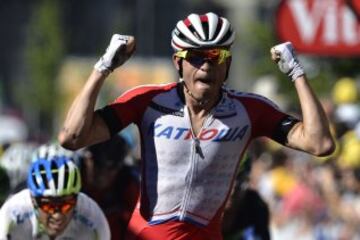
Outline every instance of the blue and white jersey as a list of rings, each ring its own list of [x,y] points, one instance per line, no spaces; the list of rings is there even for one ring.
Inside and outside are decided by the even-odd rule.
[[[49,239],[43,227],[37,219],[37,214],[31,199],[31,194],[29,190],[25,189],[14,195],[4,203],[0,210],[0,240],[20,240],[33,239],[44,240]],[[103,213],[97,204],[93,200],[83,193],[79,193],[72,220],[69,223],[62,234],[55,238],[58,240],[106,240],[110,239],[110,232],[108,223]]]

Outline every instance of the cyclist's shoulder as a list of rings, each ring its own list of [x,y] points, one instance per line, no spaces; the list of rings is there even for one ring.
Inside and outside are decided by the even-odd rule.
[[[26,189],[11,196],[3,205],[0,210],[0,220],[2,224],[8,226],[2,226],[9,230],[10,226],[13,231],[21,231],[27,229],[31,229],[33,216],[35,215],[35,210],[31,201],[30,191]]]
[[[102,211],[98,205],[94,200],[84,193],[80,192],[78,196],[77,204],[75,209],[74,216],[74,220],[86,226],[91,228],[96,227],[97,224],[102,221],[103,217],[103,215]]]
[[[168,91],[175,88],[177,85],[177,83],[173,82],[172,83],[158,84],[150,84],[140,85],[130,89],[122,94],[122,96],[134,95],[147,94],[151,94],[158,93],[166,91]]]
[[[81,192],[79,192],[78,196],[77,205],[76,207],[78,211],[79,211],[82,213],[90,213],[93,211],[97,211],[98,207],[99,208],[96,202],[90,197],[85,193]]]
[[[228,95],[229,96],[233,98],[244,99],[264,100],[266,100],[270,101],[269,99],[262,95],[255,93],[251,92],[241,91],[235,89],[229,88],[224,88],[224,90]]]
[[[5,202],[1,208],[4,209],[2,208],[14,209],[18,211],[18,212],[25,211],[33,210],[34,208],[31,199],[31,195],[29,189],[24,189],[10,196],[9,197]]]
[[[269,105],[273,107],[278,109],[278,107],[273,101],[266,97],[262,95],[256,93],[250,92],[244,92],[233,89],[227,88],[223,89],[225,90],[230,98],[236,99],[242,103],[246,105]]]

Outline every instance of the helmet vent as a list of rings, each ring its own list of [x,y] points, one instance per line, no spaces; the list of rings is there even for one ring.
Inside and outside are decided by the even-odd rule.
[[[200,36],[193,26],[194,25],[190,25],[188,28],[195,37],[200,40],[202,38]]]
[[[55,187],[58,188],[57,185],[58,187],[58,176],[59,174],[57,164],[55,161],[51,161],[51,170],[52,176],[54,180]]]
[[[39,170],[42,181],[42,183],[44,183],[46,189],[50,188],[49,187],[46,174],[46,170],[44,166],[42,165],[43,164],[39,165]]]
[[[192,41],[188,38],[181,32],[179,31],[178,37],[185,42],[189,43],[191,45],[198,45]]]
[[[64,164],[65,170],[64,179],[64,183],[67,184],[69,180],[69,168],[68,164]],[[66,188],[67,188],[67,185],[63,186]]]
[[[223,23],[222,19],[220,18],[219,17],[219,21],[216,28],[215,33],[212,39],[209,40],[214,40],[218,35],[222,27]]]
[[[224,37],[220,40],[219,44],[223,44],[224,42],[228,41],[231,36],[233,33],[232,28],[229,32],[228,30]]]
[[[209,24],[206,20],[206,22],[203,22],[203,29],[207,40],[208,38],[208,41],[210,37],[209,34]]]
[[[36,179],[36,175],[33,173],[31,174],[32,180],[32,181],[37,189],[38,188],[40,187]]]
[[[74,187],[78,184],[79,178],[80,176],[77,174],[75,174],[73,183],[73,187]]]

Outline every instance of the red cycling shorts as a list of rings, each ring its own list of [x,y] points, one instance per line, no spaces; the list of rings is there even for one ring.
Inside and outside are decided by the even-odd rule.
[[[215,228],[210,226],[204,227],[198,226],[190,223],[174,220],[159,224],[155,225],[149,225],[146,221],[140,214],[139,209],[136,208],[134,211],[128,226],[128,231],[127,235],[126,240],[223,240],[221,233],[218,227]]]

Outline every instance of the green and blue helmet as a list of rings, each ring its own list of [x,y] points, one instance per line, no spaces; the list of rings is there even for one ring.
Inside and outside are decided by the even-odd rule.
[[[33,197],[58,197],[76,194],[81,190],[81,179],[80,172],[75,162],[77,157],[76,153],[67,150],[56,144],[46,145],[40,146],[34,154],[32,163],[29,172],[27,181],[28,187]]]

